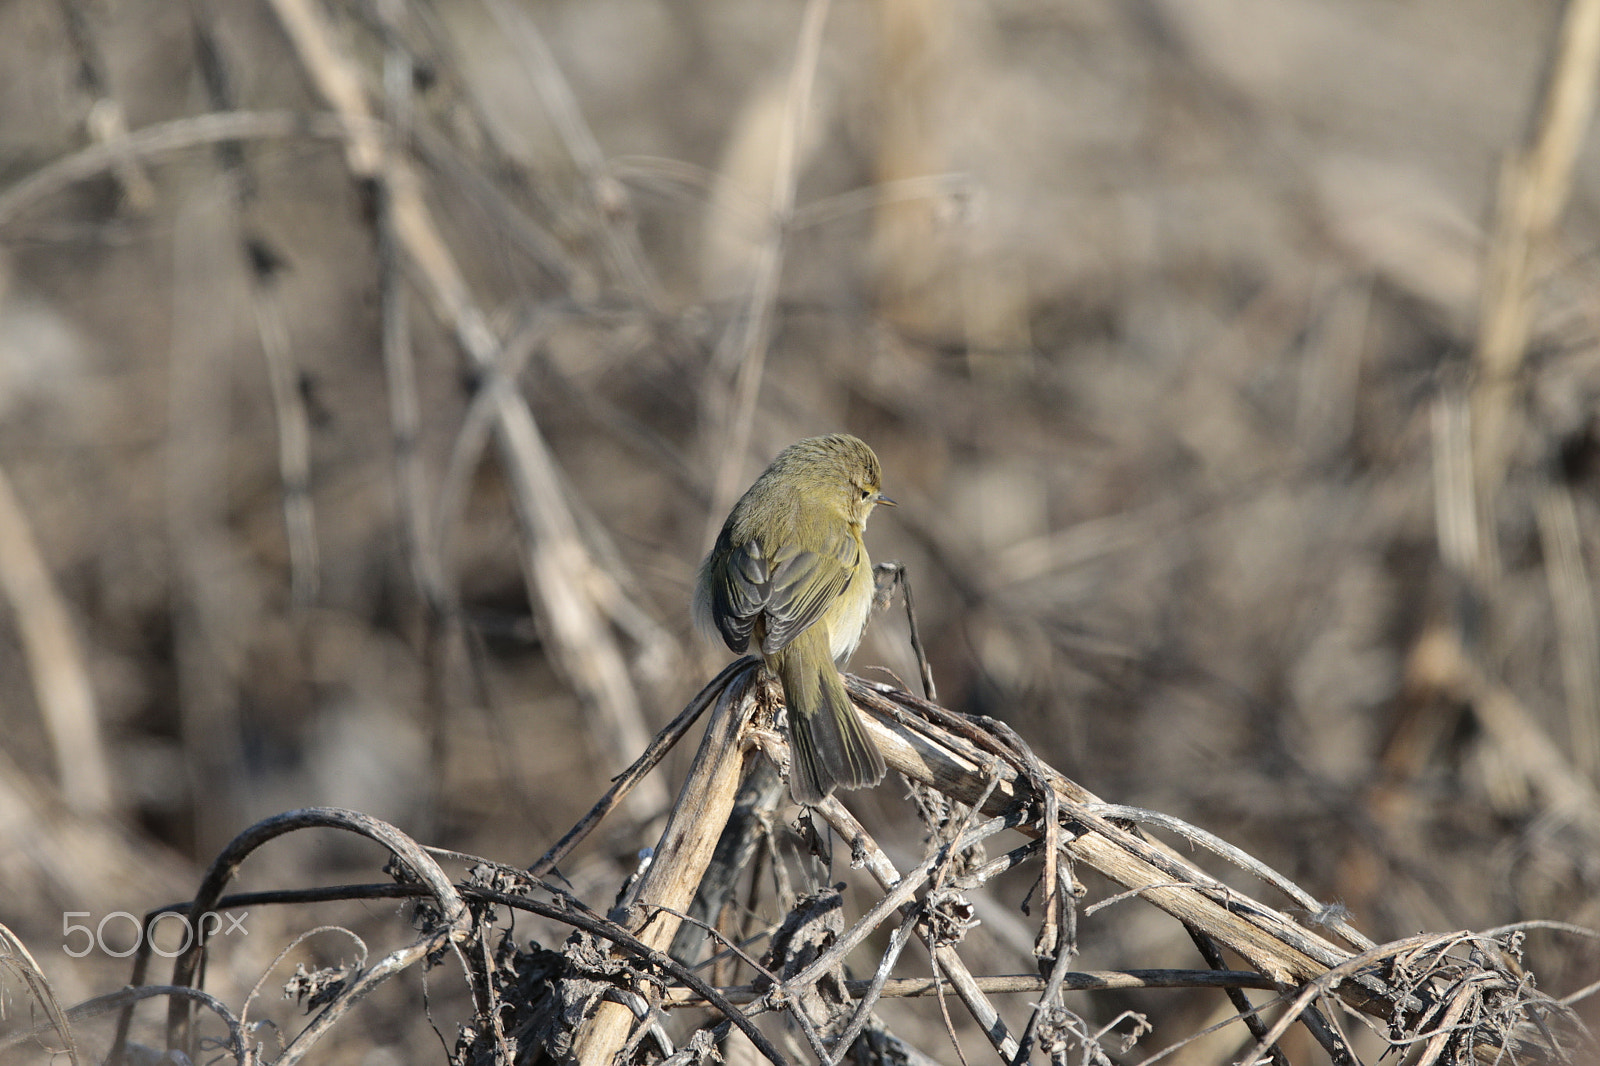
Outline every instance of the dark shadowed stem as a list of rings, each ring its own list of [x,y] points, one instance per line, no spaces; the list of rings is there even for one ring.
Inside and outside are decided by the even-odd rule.
[[[1267,1028],[1257,1013],[1257,1009],[1249,1000],[1242,989],[1232,987],[1225,989],[1225,993],[1251,1034],[1261,1045],[1266,1046]],[[1208,965],[1215,969],[1225,969],[1225,963],[1220,950],[1214,941],[1192,926],[1185,925],[1185,929]],[[1267,1049],[1274,1066],[1288,1066],[1287,1058],[1275,1041]]]
[[[234,838],[214,860],[188,910],[196,933],[190,947],[174,961],[173,984],[185,987],[194,983],[204,954],[207,930],[197,916],[214,911],[223,889],[253,851],[278,836],[305,828],[337,828],[364,835],[388,848],[432,893],[446,922],[453,926],[469,918],[469,912],[459,892],[435,862],[416,842],[393,826],[357,812],[333,808],[310,808],[289,812],[261,821]],[[168,1047],[184,1050],[193,1057],[190,1035],[192,1013],[190,1000],[174,999],[168,1011]]]
[[[902,591],[907,616],[911,646],[917,661],[924,698],[931,703],[936,703],[938,698],[927,655],[921,639],[910,581],[905,565],[897,561],[875,564],[874,569],[876,574],[888,579],[891,589],[896,586]]]

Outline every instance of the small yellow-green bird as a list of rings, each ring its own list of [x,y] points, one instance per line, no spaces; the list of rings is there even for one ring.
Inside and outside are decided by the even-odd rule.
[[[874,602],[875,579],[862,534],[874,506],[895,503],[880,492],[881,468],[874,451],[854,436],[838,434],[804,439],[783,450],[733,507],[713,548],[701,566],[694,601],[694,617],[702,629],[719,634],[731,650],[744,653],[753,638],[769,670],[780,680],[787,708],[792,757],[789,789],[796,803],[817,804],[837,787],[854,788],[876,785],[886,773],[882,755],[865,732],[838,673],[859,643]]]

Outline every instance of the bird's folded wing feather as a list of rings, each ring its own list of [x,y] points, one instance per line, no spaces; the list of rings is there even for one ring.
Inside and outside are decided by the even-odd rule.
[[[776,562],[770,573],[770,589],[764,608],[766,622],[762,651],[767,654],[775,653],[816,622],[831,603],[843,593],[855,568],[859,554],[859,545],[844,529],[831,538],[822,552],[798,551]]]
[[[758,618],[764,621],[760,650],[765,654],[775,654],[819,619],[826,608],[845,590],[860,555],[859,543],[845,528],[829,538],[821,553],[785,547],[769,558],[755,539],[728,548],[725,564],[717,569],[712,589],[712,620],[731,649],[745,651]]]

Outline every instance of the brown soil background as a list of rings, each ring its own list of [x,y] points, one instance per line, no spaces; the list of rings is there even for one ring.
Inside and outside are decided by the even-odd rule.
[[[730,460],[740,488],[788,441],[845,429],[874,445],[899,508],[874,516],[869,547],[908,566],[942,703],[1008,720],[1045,759],[1108,800],[1163,810],[1226,837],[1330,901],[1375,939],[1542,917],[1600,926],[1593,573],[1600,550],[1595,148],[1578,155],[1570,198],[1530,275],[1530,343],[1516,373],[1509,455],[1493,504],[1498,568],[1466,574],[1440,548],[1459,399],[1468,390],[1500,164],[1526,137],[1563,8],[1545,0],[1178,0],[832,4],[792,168],[781,161],[801,5],[594,0],[528,5],[548,61],[477,2],[329,7],[379,115],[385,64],[403,80],[425,201],[491,330],[524,354],[513,380],[550,448],[583,543],[631,607],[583,584],[622,652],[648,736],[726,661],[690,629],[686,604]],[[637,749],[582,693],[544,607],[530,602],[517,495],[491,445],[454,480],[450,466],[482,380],[414,285],[405,302],[422,421],[414,443],[424,507],[448,533],[438,559],[460,628],[431,629],[408,548],[383,343],[382,212],[335,140],[292,133],[123,156],[126,165],[59,182],[0,220],[0,463],[48,584],[10,587],[0,617],[0,920],[29,944],[66,1004],[118,986],[125,964],[60,952],[63,912],[138,912],[188,896],[210,856],[251,821],[295,807],[339,804],[391,821],[423,841],[526,865],[583,813]],[[117,116],[134,132],[218,110],[316,112],[326,107],[267,2],[15,0],[0,6],[0,191],[91,144]],[[59,606],[81,654],[51,661],[88,684],[91,731],[53,731],[41,683],[24,621]],[[275,844],[243,888],[377,880],[372,847],[322,839]],[[726,428],[734,370],[760,254],[782,262],[747,443]],[[1131,914],[1085,931],[1085,966],[1194,965],[1181,931]],[[432,1063],[410,991],[376,999],[350,1051]],[[642,845],[640,801],[567,873],[604,903]],[[247,989],[292,934],[327,919],[266,913],[212,982]],[[1529,941],[1541,988],[1571,991],[1600,975],[1587,943],[1542,936]],[[898,608],[878,621],[852,667],[916,677]],[[905,808],[894,782],[849,800],[890,837]],[[786,172],[796,180],[796,222],[779,248],[771,241],[770,189]],[[306,490],[286,489],[282,442],[301,423],[309,434]],[[294,509],[308,515],[316,558],[286,531]],[[402,930],[391,908],[338,916]],[[688,754],[677,754],[653,803],[668,801]],[[998,969],[1026,968],[995,933]],[[573,154],[590,137],[604,168]]]

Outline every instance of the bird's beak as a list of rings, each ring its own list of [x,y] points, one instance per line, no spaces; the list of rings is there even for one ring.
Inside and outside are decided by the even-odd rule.
[[[891,506],[898,506],[895,500],[879,492],[876,496],[876,503],[882,505]]]

